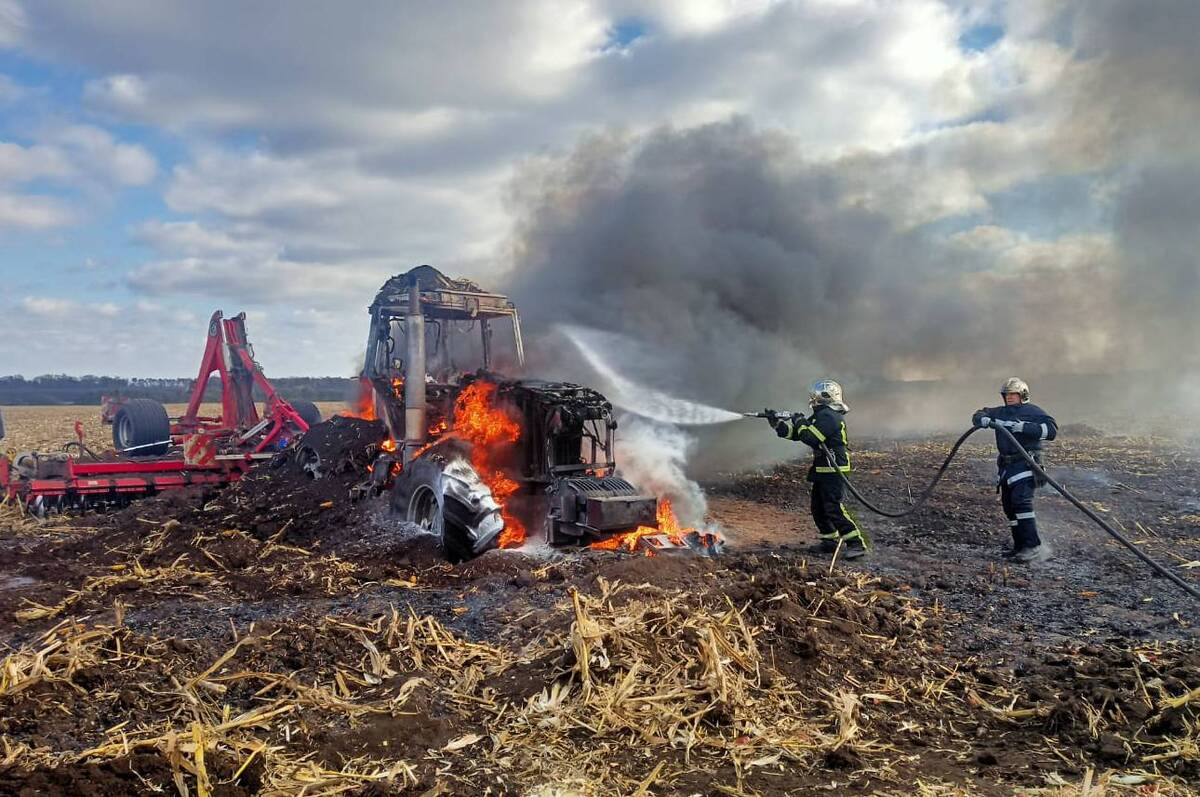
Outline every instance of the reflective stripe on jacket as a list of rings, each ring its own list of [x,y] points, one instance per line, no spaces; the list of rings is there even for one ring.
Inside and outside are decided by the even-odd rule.
[[[781,421],[777,426],[777,434],[791,440],[805,443],[812,448],[814,453],[813,468],[816,473],[851,472],[847,430],[844,418],[845,413],[820,404],[816,409],[812,417],[808,419],[798,415]],[[833,455],[834,463],[830,462],[821,447],[823,443]]]
[[[1043,441],[1053,441],[1057,434],[1057,425],[1055,419],[1035,404],[1025,403],[1010,406],[1006,405],[981,409],[973,415],[973,424],[983,415],[995,420],[1020,421],[1033,425],[1034,429],[1029,433],[1022,432],[1014,435],[1023,448],[1031,452],[1039,450]],[[1013,447],[1007,436],[995,431],[998,454],[1005,457],[1019,456],[1017,449]]]

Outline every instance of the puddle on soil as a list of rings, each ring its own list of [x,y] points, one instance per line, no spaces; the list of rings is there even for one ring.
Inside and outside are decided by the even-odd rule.
[[[25,576],[0,573],[0,591],[7,590],[17,589],[38,583],[37,579]]]
[[[1072,481],[1077,485],[1088,484],[1110,487],[1116,484],[1109,472],[1103,469],[1065,466],[1052,467],[1046,469],[1048,474],[1056,480],[1069,487]]]

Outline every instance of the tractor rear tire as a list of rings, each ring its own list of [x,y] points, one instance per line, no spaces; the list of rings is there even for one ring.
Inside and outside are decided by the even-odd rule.
[[[496,528],[499,510],[493,501],[485,501],[478,505],[461,500],[454,489],[447,489],[447,481],[455,478],[446,474],[444,463],[430,459],[418,459],[407,465],[396,479],[391,498],[392,510],[407,521],[438,537],[445,555],[449,561],[456,563],[467,561],[496,546],[498,542],[498,532],[487,534],[481,540],[476,530]]]
[[[289,402],[292,407],[310,428],[322,422],[322,413],[315,403],[305,400],[297,400]]]
[[[117,451],[132,457],[145,457],[160,456],[166,453],[171,444],[171,425],[165,407],[154,399],[130,399],[122,405],[114,417],[113,426],[113,442]]]

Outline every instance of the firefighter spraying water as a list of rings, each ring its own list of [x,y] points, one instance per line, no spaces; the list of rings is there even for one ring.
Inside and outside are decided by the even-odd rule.
[[[911,504],[896,511],[878,506],[862,493],[852,482],[847,436],[843,438],[845,406],[838,383],[823,379],[813,385],[809,404],[816,410],[810,418],[801,412],[773,409],[735,414],[723,409],[669,396],[621,377],[574,327],[575,334],[567,333],[589,362],[615,385],[614,402],[636,413],[640,408],[661,421],[683,425],[712,425],[743,418],[767,419],[779,435],[809,444],[814,450],[813,479],[826,476],[844,487],[868,510],[883,517],[899,518],[918,513],[930,499],[968,437],[983,428],[994,428],[1000,453],[999,466],[1001,501],[1014,533],[1014,544],[1007,557],[1020,562],[1037,562],[1048,555],[1038,536],[1032,506],[1032,488],[1046,483],[1104,531],[1160,575],[1191,596],[1200,599],[1200,592],[1156,561],[1044,471],[1040,462],[1041,443],[1057,436],[1056,420],[1028,401],[1028,385],[1014,377],[1006,382],[1002,391],[1006,405],[977,411],[970,427],[954,443],[932,479]],[[825,545],[840,543],[843,559],[861,555],[869,545],[850,513],[840,529],[836,524],[837,543],[826,522],[844,511],[837,488],[817,490],[814,482],[813,498],[814,518]],[[653,401],[639,400],[638,395],[654,395]],[[1004,490],[1010,479],[1017,490]]]
[[[813,461],[806,478],[811,485],[811,513],[818,532],[819,546],[823,552],[835,552],[843,548],[842,557],[849,559],[859,558],[867,553],[869,542],[843,503],[844,492],[843,477],[851,472],[848,432],[844,418],[850,407],[844,402],[840,383],[825,378],[814,383],[810,389],[811,418],[797,413],[782,417],[766,409],[763,414],[779,437],[805,443],[813,450]]]

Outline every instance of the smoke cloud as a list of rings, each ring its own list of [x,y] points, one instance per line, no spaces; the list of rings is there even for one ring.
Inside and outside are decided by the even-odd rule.
[[[687,464],[696,444],[695,438],[675,426],[659,423],[632,415],[618,415],[620,430],[617,438],[616,455],[622,475],[640,488],[671,500],[677,517],[684,526],[699,526],[703,523],[707,508],[706,498],[698,483],[687,475]]]
[[[634,382],[706,404],[737,410],[771,407],[803,408],[810,381],[827,376],[839,379],[850,390],[873,381],[982,371],[994,359],[1007,371],[1018,350],[1048,364],[1057,352],[1075,358],[1078,341],[1066,334],[1069,315],[1097,315],[1091,301],[1065,302],[1062,280],[1041,278],[1037,267],[1017,274],[992,274],[968,257],[968,249],[896,227],[884,214],[855,206],[834,165],[807,163],[793,141],[740,120],[683,131],[663,129],[643,137],[602,136],[587,140],[568,156],[533,164],[514,188],[521,219],[511,290],[534,333],[565,317],[651,343],[667,355],[650,362],[620,350],[605,353]],[[719,465],[769,459],[783,450],[742,429],[702,433],[704,453],[720,450]],[[562,377],[594,382],[596,375],[566,355],[551,362]]]
[[[1187,0],[1145,6],[1114,1],[1014,4],[1005,21],[1013,70],[1041,70],[1002,96],[990,120],[939,130],[885,152],[853,152],[818,162],[794,138],[743,118],[686,129],[666,127],[639,134],[609,132],[584,138],[571,152],[530,160],[515,178],[509,195],[516,223],[510,286],[534,339],[563,319],[645,341],[663,354],[651,361],[613,342],[606,356],[630,381],[676,396],[734,410],[802,405],[811,380],[828,376],[843,381],[858,419],[868,416],[887,429],[959,428],[972,409],[994,398],[994,384],[1014,372],[1046,387],[1067,376],[1162,369],[1195,370],[1200,354],[1169,342],[1197,339],[1200,295],[1200,140],[1193,135],[1200,123],[1200,4]],[[718,434],[716,467],[769,458],[785,451],[738,430],[699,431],[701,461]],[[985,386],[975,401],[946,408],[934,400],[940,390],[910,390],[900,406],[885,386],[900,380]],[[575,350],[547,345],[534,362],[566,378],[597,381]],[[1115,410],[1092,394],[1059,414],[1078,417]],[[1049,388],[1042,394],[1079,395],[1084,391]]]
[[[885,214],[854,205],[854,188],[834,164],[809,164],[794,141],[739,120],[682,131],[663,129],[642,137],[603,136],[585,140],[571,155],[531,165],[514,190],[520,217],[512,290],[534,330],[564,317],[649,341],[673,352],[685,369],[662,369],[659,377],[677,384],[647,383],[712,405],[741,408],[794,399],[812,379],[829,374],[846,382],[931,377],[990,369],[988,361],[1022,352],[1027,368],[1100,361],[1109,353],[1105,339],[1082,344],[1074,329],[1107,308],[1105,295],[1084,296],[1038,263],[1015,272],[992,269],[994,253],[896,226]],[[1079,274],[1095,286],[1100,274]]]

